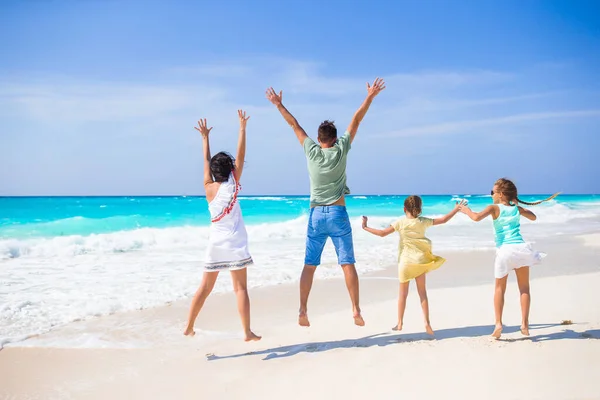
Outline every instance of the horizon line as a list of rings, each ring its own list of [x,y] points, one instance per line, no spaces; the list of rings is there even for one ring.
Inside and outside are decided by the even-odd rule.
[[[206,197],[206,195],[194,194],[187,195],[185,194],[176,195],[172,194],[130,195],[122,195],[0,195],[0,199],[7,198],[112,198],[135,197],[169,197],[173,198],[182,197]],[[310,194],[245,194],[237,197],[310,197]],[[491,196],[487,193],[426,193],[417,195],[421,196]],[[363,196],[379,197],[386,196],[409,196],[415,194],[352,194],[344,196],[349,198]],[[591,196],[600,195],[600,193],[560,193],[560,196]],[[555,193],[522,193],[522,196],[549,196]]]

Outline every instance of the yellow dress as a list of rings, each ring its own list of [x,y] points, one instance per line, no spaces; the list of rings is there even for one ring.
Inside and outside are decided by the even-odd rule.
[[[432,254],[431,249],[431,241],[425,237],[425,232],[427,228],[433,225],[433,219],[422,217],[411,219],[404,217],[390,225],[399,233],[400,239],[398,250],[398,267],[399,279],[402,283],[407,282],[423,274],[434,270],[440,267],[446,260],[443,258]]]

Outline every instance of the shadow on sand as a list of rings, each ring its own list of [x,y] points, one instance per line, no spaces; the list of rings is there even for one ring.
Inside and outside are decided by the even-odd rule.
[[[472,326],[437,330],[434,338],[424,333],[397,334],[389,335],[389,331],[355,339],[347,339],[335,341],[314,342],[297,344],[244,353],[223,356],[207,355],[207,360],[211,361],[236,358],[247,356],[265,355],[264,360],[268,360],[293,356],[302,352],[312,353],[344,348],[366,348],[376,346],[382,347],[405,342],[412,342],[440,340],[455,338],[472,338],[489,336],[493,329],[493,325],[486,325],[482,326]],[[590,330],[583,332],[576,332],[570,329],[566,329],[558,332],[536,335],[514,339],[508,338],[499,340],[505,342],[531,341],[536,342],[569,339],[600,339],[600,330]],[[562,324],[535,324],[530,326],[530,331],[558,326]],[[503,335],[521,331],[519,326],[507,327],[503,331]]]

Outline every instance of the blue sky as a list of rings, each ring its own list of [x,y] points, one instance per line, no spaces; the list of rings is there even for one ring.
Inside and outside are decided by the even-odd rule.
[[[0,195],[41,195],[202,194],[201,140],[193,127],[197,119],[205,116],[213,127],[212,148],[235,152],[238,108],[248,110],[248,155],[243,184],[246,194],[308,194],[308,180],[303,152],[291,130],[263,95],[268,85],[284,92],[284,103],[312,137],[322,119],[334,119],[342,133],[365,94],[365,82],[380,76],[386,79],[387,89],[375,100],[360,129],[349,157],[348,182],[354,194],[487,193],[496,178],[506,176],[515,180],[522,193],[600,193],[600,131],[600,3],[592,1],[403,1],[393,2],[303,1],[218,2],[98,1],[0,2]]]

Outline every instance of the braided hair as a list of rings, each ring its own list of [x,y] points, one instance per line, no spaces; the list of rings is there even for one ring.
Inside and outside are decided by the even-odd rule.
[[[518,192],[515,184],[510,180],[505,178],[501,178],[495,182],[495,186],[497,186],[499,194],[501,193],[508,198],[508,203],[513,206],[517,205],[519,203],[531,206],[540,204],[547,201],[551,200],[558,196],[560,192],[554,194],[546,199],[534,202],[527,202],[523,201],[518,198]]]
[[[419,196],[413,195],[411,195],[406,198],[404,202],[404,206],[407,212],[411,214],[414,217],[418,217],[422,212],[422,200]]]

